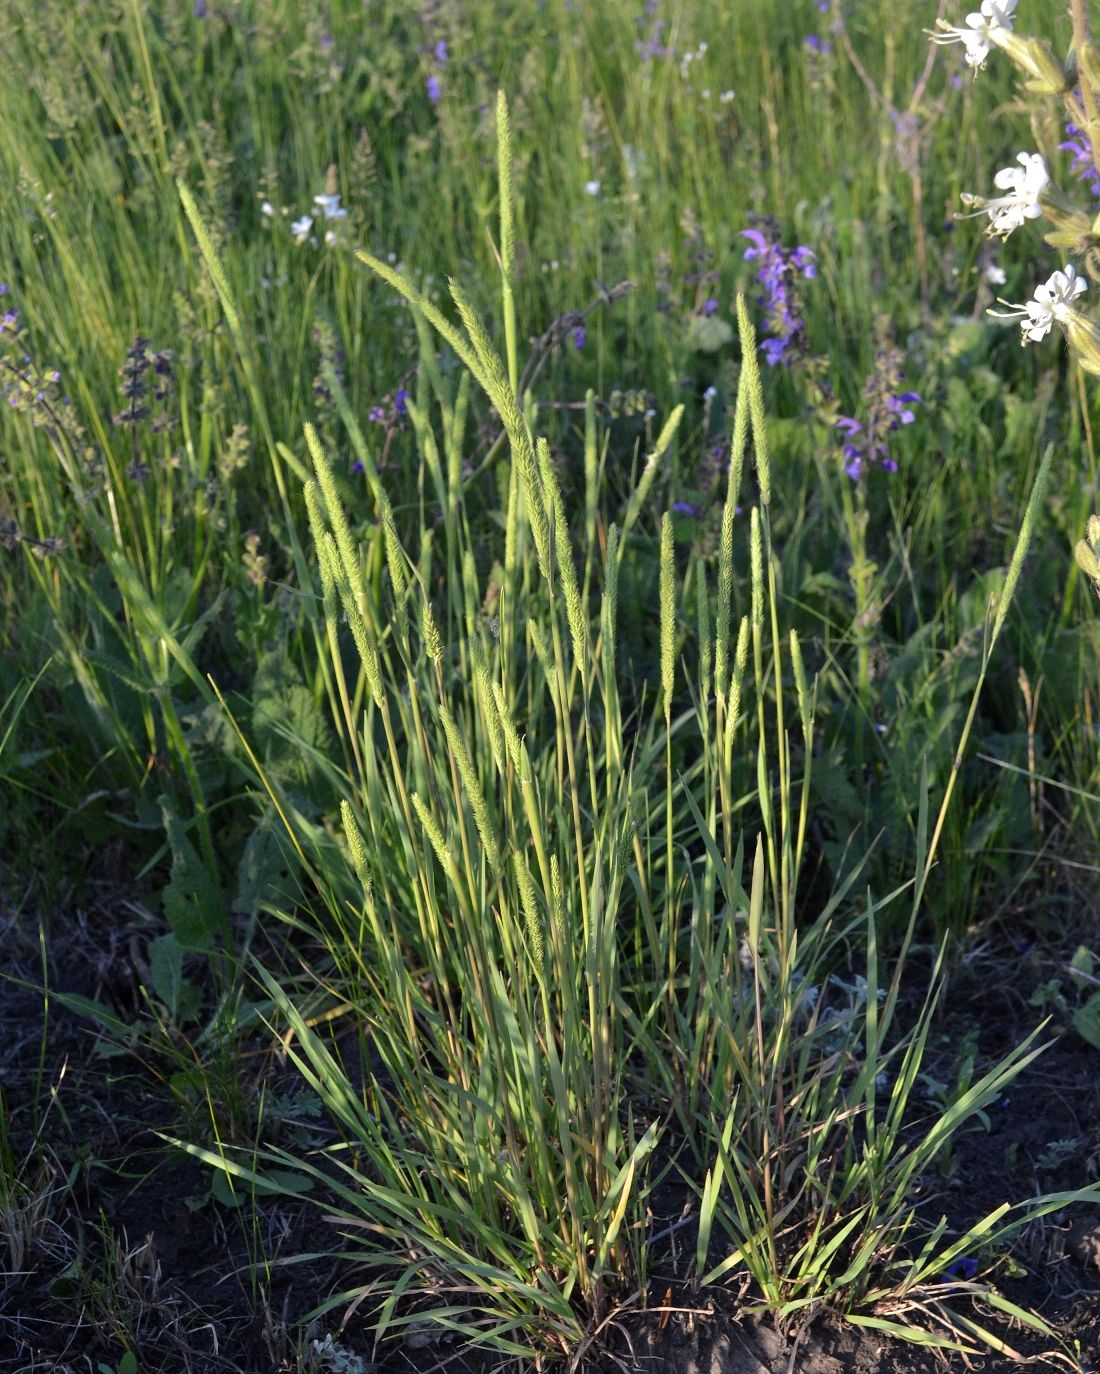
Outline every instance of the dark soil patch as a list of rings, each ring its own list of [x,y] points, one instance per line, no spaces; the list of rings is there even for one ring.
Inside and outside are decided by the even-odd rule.
[[[263,1199],[255,1209],[229,1207],[210,1195],[210,1172],[201,1162],[166,1148],[156,1132],[180,1133],[178,1102],[165,1087],[166,1066],[140,1052],[106,1059],[93,1024],[53,1000],[42,1058],[43,1000],[34,944],[10,924],[0,952],[0,1079],[17,1153],[34,1157],[34,1094],[48,1110],[37,1151],[46,1171],[27,1174],[27,1188],[41,1200],[22,1263],[14,1271],[0,1234],[0,1371],[96,1374],[101,1362],[112,1370],[129,1344],[143,1374],[273,1374],[340,1369],[335,1356],[310,1355],[311,1342],[331,1333],[336,1350],[360,1357],[364,1372],[451,1370],[485,1374],[502,1363],[434,1332],[413,1330],[372,1363],[373,1333],[355,1316],[341,1335],[337,1313],[307,1334],[299,1329],[303,1314],[350,1281],[334,1260],[284,1267],[279,1259],[336,1248],[337,1238],[315,1204]],[[745,1295],[721,1288],[694,1295],[684,1286],[694,1242],[689,1227],[653,1258],[648,1292],[611,1321],[581,1370],[669,1370],[676,1374],[870,1374],[1017,1368],[1008,1355],[945,1357],[825,1318],[783,1334],[747,1315]],[[1074,1032],[1068,1011],[1055,1011],[1051,1048],[1023,1072],[989,1115],[989,1128],[967,1131],[935,1177],[924,1180],[921,1207],[961,1227],[1005,1201],[1093,1184],[1100,1175],[1100,1052]],[[1041,1017],[1031,995],[1062,970],[1079,942],[1100,949],[1100,912],[1070,938],[1018,934],[1007,958],[998,944],[977,945],[952,969],[925,1065],[930,1079],[953,1084],[962,1046],[972,1049],[976,1077],[1022,1039]],[[985,1275],[1009,1301],[1041,1313],[1078,1357],[1059,1366],[1094,1372],[1100,1349],[1100,1208],[1081,1207],[1037,1221]],[[51,950],[50,986],[139,1010],[130,939],[102,939],[103,921],[71,924]],[[972,1313],[1029,1362],[1049,1354],[1052,1342],[990,1310]],[[901,1018],[914,1015],[925,986],[917,956]],[[667,1189],[655,1206],[668,1226],[678,1218],[683,1201]],[[284,1071],[257,1048],[250,1084]]]

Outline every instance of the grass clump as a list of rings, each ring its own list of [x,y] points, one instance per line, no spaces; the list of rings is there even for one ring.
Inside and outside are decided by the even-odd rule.
[[[0,333],[6,455],[0,474],[0,838],[11,854],[0,893],[18,933],[40,908],[44,1048],[24,1107],[0,1097],[0,1201],[18,1270],[91,1166],[44,1146],[52,1017],[84,1017],[101,1056],[139,1065],[154,1086],[157,1168],[202,1161],[192,1215],[233,1215],[270,1361],[310,1369],[336,1349],[327,1314],[378,1353],[441,1331],[492,1357],[574,1367],[621,1358],[646,1321],[696,1303],[768,1320],[799,1342],[826,1319],[958,1353],[1053,1350],[1056,1331],[1001,1279],[1018,1236],[1100,1195],[1086,1168],[973,1211],[928,1197],[960,1148],[1051,1048],[1049,1024],[943,1062],[940,1028],[978,926],[1014,905],[1036,867],[1086,844],[1095,827],[1093,548],[1093,399],[1079,372],[1035,365],[998,342],[979,309],[991,257],[931,225],[977,147],[981,95],[953,88],[898,16],[868,5],[805,49],[811,7],[687,5],[624,19],[610,6],[375,6],[384,41],[364,50],[355,7],[335,3],[324,22],[258,0],[243,6],[49,13],[77,76],[2,87],[0,235],[12,305]],[[163,1293],[153,1252],[116,1235],[102,1215],[56,1291],[117,1332],[115,1359],[149,1363]],[[264,1219],[318,1209],[326,1232],[301,1259],[332,1255],[339,1276],[321,1292],[308,1262],[292,1269],[303,1329],[293,1351],[269,1304],[286,1257]],[[69,910],[123,874],[137,885],[100,934],[112,953],[52,991]],[[1051,985],[1047,1000],[1086,1041],[1090,1020]],[[1092,976],[1087,932],[1073,928],[1074,988]],[[517,68],[510,26],[542,36]],[[113,1281],[93,1285],[86,1254],[102,1252]],[[1087,482],[1066,478],[1068,450],[1085,454]],[[12,49],[26,57],[40,39],[19,23]],[[1058,553],[1081,527],[1076,570]],[[869,99],[879,148],[864,151]]]

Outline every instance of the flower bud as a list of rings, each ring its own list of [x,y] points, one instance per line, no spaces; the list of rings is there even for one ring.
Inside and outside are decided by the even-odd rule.
[[[1039,203],[1044,216],[1053,229],[1044,238],[1048,245],[1056,249],[1077,252],[1081,244],[1097,231],[1097,224],[1090,222],[1089,216],[1056,187],[1048,186],[1039,196]]]
[[[1075,546],[1074,552],[1075,560],[1083,572],[1095,583],[1100,584],[1100,560],[1085,540],[1079,540]]]
[[[992,40],[1029,78],[1024,84],[1029,91],[1040,94],[1059,95],[1072,87],[1071,78],[1054,57],[1047,41],[1023,36],[1000,27],[992,36]]]
[[[1088,317],[1073,309],[1068,309],[1060,322],[1068,344],[1082,369],[1092,375],[1100,376],[1100,328]]]
[[[1061,95],[1072,88],[1072,80],[1064,68],[1053,55],[1048,40],[1028,39],[1029,49],[1028,60],[1035,74],[1031,80],[1025,81],[1025,88],[1034,93],[1045,95]]]
[[[1076,64],[1081,74],[1094,91],[1100,86],[1100,50],[1091,42],[1085,42],[1076,53]]]
[[[1086,538],[1077,542],[1074,551],[1075,560],[1080,568],[1093,583],[1098,593],[1100,593],[1100,543],[1100,516],[1094,513],[1089,518],[1086,525]]]

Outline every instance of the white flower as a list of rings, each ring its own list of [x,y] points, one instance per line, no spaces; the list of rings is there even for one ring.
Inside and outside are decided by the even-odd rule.
[[[265,218],[269,218],[275,216],[275,210],[271,202],[264,200],[261,205],[261,213]]]
[[[1009,312],[987,311],[998,318],[1021,320],[1022,342],[1042,341],[1055,323],[1066,325],[1077,312],[1073,308],[1073,301],[1088,288],[1086,281],[1078,276],[1073,265],[1069,263],[1063,271],[1055,271],[1044,284],[1037,287],[1031,300],[1020,306],[1006,301],[998,302],[1010,307]]]
[[[590,180],[585,184],[584,191],[590,196],[594,197],[599,195],[601,187],[600,180]]]
[[[992,47],[998,45],[1001,36],[1012,31],[1012,16],[1016,10],[1017,0],[982,0],[980,10],[966,15],[965,27],[952,27],[941,22],[941,30],[930,34],[932,42],[940,44],[963,43],[965,48],[965,61],[977,72],[983,65]]]
[[[340,206],[340,198],[338,194],[326,195],[318,195],[313,198],[313,203],[318,206],[326,220],[337,220],[347,218],[348,210]]]
[[[308,237],[313,226],[313,217],[304,214],[301,218],[291,223],[290,227],[296,243],[302,244]]]
[[[1021,152],[1016,159],[1021,167],[1007,167],[998,172],[994,179],[995,186],[1010,193],[989,200],[966,192],[962,197],[965,204],[977,207],[975,213],[987,213],[990,220],[989,232],[1005,238],[1029,219],[1035,219],[1041,215],[1040,197],[1050,184],[1049,173],[1042,154]]]
[[[1006,274],[1004,269],[999,265],[995,263],[989,263],[984,270],[983,277],[986,282],[992,285],[1003,285],[1006,280]]]

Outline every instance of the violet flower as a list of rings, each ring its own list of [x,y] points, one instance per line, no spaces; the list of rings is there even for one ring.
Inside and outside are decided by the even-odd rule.
[[[842,441],[841,449],[846,473],[852,481],[860,481],[868,468],[876,466],[894,474],[899,468],[889,449],[889,435],[900,428],[913,423],[916,417],[913,407],[924,403],[916,391],[901,390],[903,354],[896,347],[886,346],[881,352],[863,390],[864,421],[842,415],[833,424]]]
[[[779,244],[774,220],[760,218],[756,226],[742,231],[741,236],[749,240],[751,246],[744,251],[744,259],[759,263],[756,280],[763,289],[758,301],[764,310],[767,336],[760,346],[769,366],[789,362],[788,353],[797,354],[804,344],[805,334],[798,289],[798,278],[811,280],[816,276],[815,255],[809,247],[785,248]]]
[[[1092,152],[1087,135],[1080,127],[1071,122],[1066,122],[1065,129],[1068,138],[1058,145],[1059,150],[1072,153],[1070,174],[1076,178],[1087,182],[1091,193],[1094,198],[1100,199],[1100,175],[1093,161]]]

